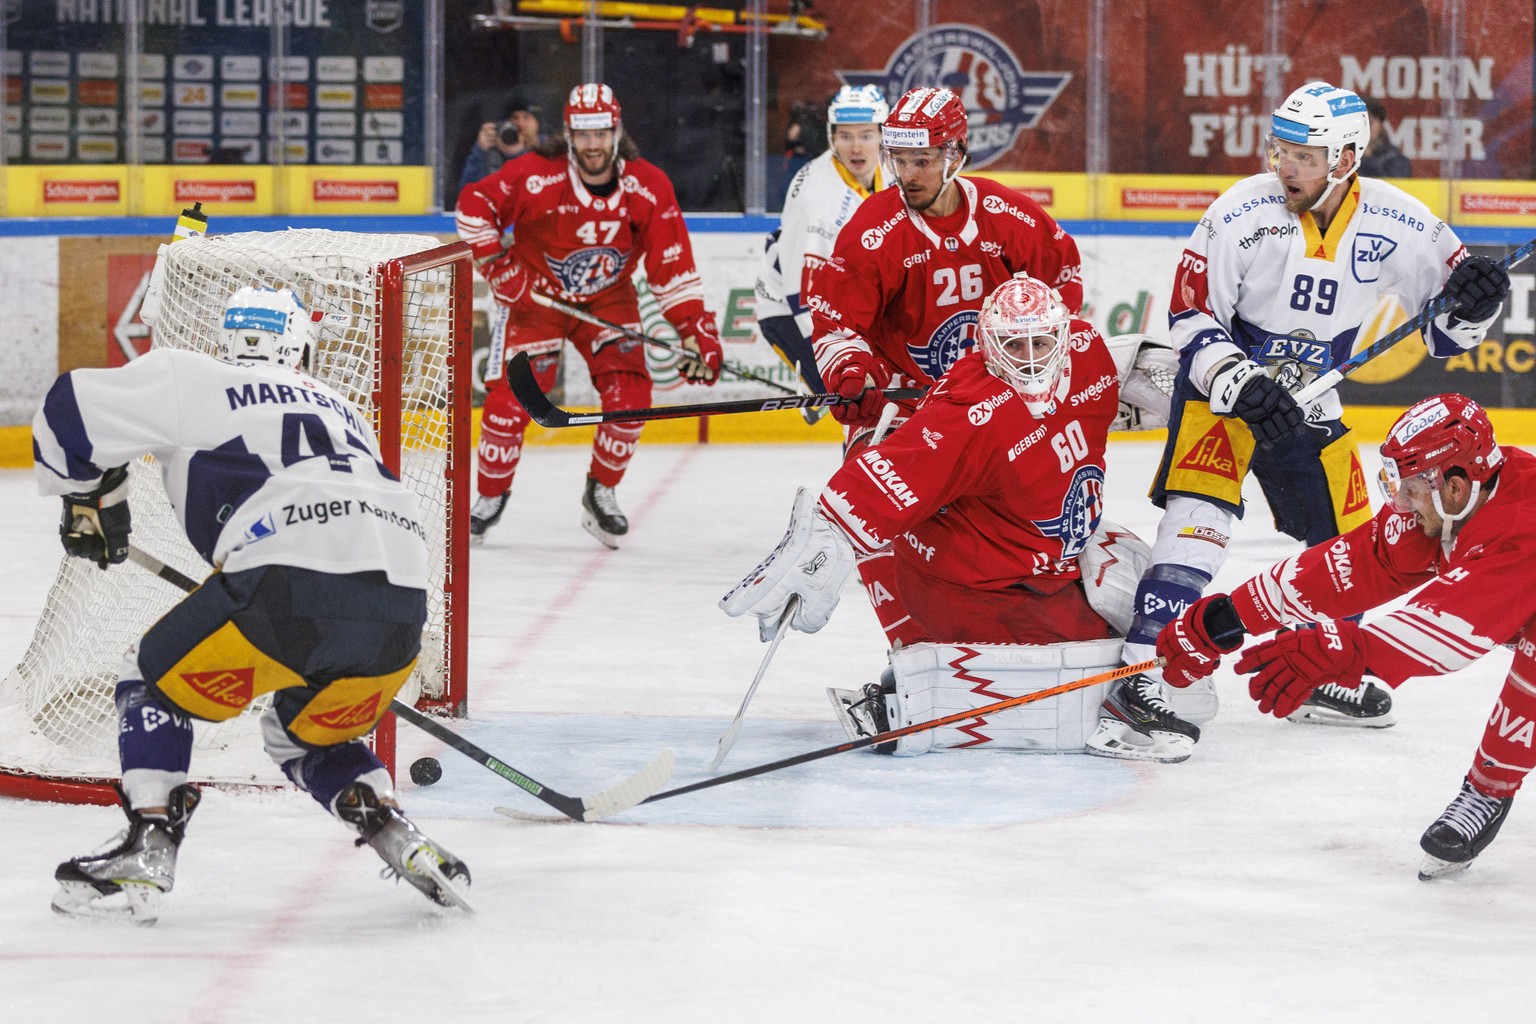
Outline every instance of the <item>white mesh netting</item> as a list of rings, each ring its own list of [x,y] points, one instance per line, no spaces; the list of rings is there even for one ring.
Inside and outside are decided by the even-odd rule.
[[[63,558],[26,656],[0,685],[0,773],[68,780],[109,778],[118,774],[113,694],[122,655],[147,627],[183,596],[182,591],[129,562],[104,572],[82,559]],[[309,309],[322,311],[314,373],[379,422],[375,394],[380,380],[379,265],[389,260],[440,246],[438,238],[421,235],[370,235],[309,229],[184,239],[166,249],[167,264],[153,344],[211,352],[227,296],[244,284],[294,288]],[[421,661],[401,700],[442,695],[447,687],[447,604],[444,591],[452,516],[447,485],[452,417],[453,267],[440,267],[404,277],[400,405],[400,478],[419,495],[433,575]],[[265,701],[227,724],[198,723],[193,778],[222,783],[280,783],[282,775],[263,754],[256,719]],[[132,543],[196,580],[210,570],[188,544],[170,509],[155,467],[146,459],[131,466]]]

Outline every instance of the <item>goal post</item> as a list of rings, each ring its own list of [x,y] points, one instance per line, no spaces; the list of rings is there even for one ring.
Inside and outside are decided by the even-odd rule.
[[[467,704],[468,535],[472,324],[472,259],[468,246],[427,235],[384,235],[303,229],[187,238],[167,246],[154,345],[213,352],[227,297],[243,285],[292,288],[319,318],[312,372],[355,404],[373,422],[386,466],[418,497],[429,548],[428,618],[417,668],[398,698],[439,714],[463,715]],[[25,655],[0,683],[0,795],[81,803],[113,803],[110,781],[119,775],[113,695],[123,654],[184,593],[131,563],[104,571],[82,559],[63,557]],[[270,696],[227,723],[196,722],[191,780],[223,786],[282,786],[288,783],[263,751],[258,719]],[[134,544],[190,577],[201,579],[210,571],[187,542],[148,456],[129,465]],[[387,714],[373,736],[379,756],[394,770],[394,720]]]

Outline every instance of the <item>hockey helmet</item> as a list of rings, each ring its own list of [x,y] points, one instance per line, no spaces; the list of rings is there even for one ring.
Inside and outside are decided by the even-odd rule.
[[[610,86],[600,83],[586,83],[572,88],[562,112],[566,131],[619,129],[621,110]]]
[[[1394,423],[1381,447],[1382,465],[1381,481],[1387,498],[1399,511],[1408,511],[1405,493],[1421,482],[1430,489],[1439,512],[1439,486],[1450,469],[1462,470],[1473,484],[1473,495],[1494,477],[1504,458],[1496,441],[1492,424],[1482,407],[1464,395],[1450,393],[1429,397],[1413,405]],[[1462,515],[1472,506],[1470,500]]]
[[[967,137],[968,116],[963,103],[955,93],[946,88],[915,88],[903,95],[882,126],[882,145],[889,149],[945,147],[953,141],[963,148]]]
[[[292,290],[247,286],[236,291],[226,303],[222,329],[217,340],[216,356],[223,361],[238,365],[271,365],[305,368],[308,362],[308,352],[314,339],[313,322],[310,314]]]
[[[890,109],[881,90],[876,85],[851,86],[845,85],[838,90],[828,107],[827,116],[829,128],[841,125],[882,125],[890,115]]]
[[[1040,281],[1021,274],[1001,284],[984,301],[976,331],[988,370],[1017,390],[1037,417],[1048,412],[1069,360],[1072,313],[1057,291]]]
[[[1357,157],[1362,156],[1370,136],[1370,128],[1366,105],[1356,93],[1323,82],[1312,82],[1294,91],[1272,115],[1272,139],[1304,146],[1326,147],[1329,170],[1337,167],[1346,146],[1354,145]]]

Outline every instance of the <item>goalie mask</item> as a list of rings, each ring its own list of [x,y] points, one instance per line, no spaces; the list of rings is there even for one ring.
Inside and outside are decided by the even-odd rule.
[[[1357,161],[1364,152],[1370,136],[1369,118],[1365,104],[1356,93],[1323,82],[1312,82],[1294,91],[1272,115],[1272,132],[1267,140],[1267,167],[1278,175],[1281,142],[1307,147],[1321,147],[1324,151],[1327,186],[1312,205],[1311,210],[1324,202],[1334,189],[1354,174],[1354,169],[1342,176],[1336,175],[1346,148],[1353,148]]]
[[[1380,450],[1383,462],[1380,479],[1385,497],[1399,513],[1411,511],[1411,498],[1428,490],[1437,514],[1450,523],[1466,516],[1474,505],[1481,487],[1492,480],[1504,459],[1485,411],[1476,402],[1459,394],[1442,394],[1423,400],[1411,407],[1395,422]],[[1440,486],[1451,469],[1463,471],[1473,486],[1466,507],[1455,516],[1446,515],[1440,503]]]
[[[586,83],[572,88],[563,111],[563,122],[572,159],[576,160],[575,131],[611,130],[613,134],[609,165],[617,160],[621,130],[621,108],[609,86],[601,83]]]
[[[1070,383],[1070,337],[1072,314],[1056,290],[1037,280],[1021,275],[1001,284],[985,301],[978,320],[977,335],[988,370],[1018,391],[1032,414],[1038,418],[1050,414]]]
[[[237,365],[272,365],[307,369],[309,349],[314,339],[311,315],[290,289],[245,287],[238,290],[227,302],[215,354],[220,360]]]

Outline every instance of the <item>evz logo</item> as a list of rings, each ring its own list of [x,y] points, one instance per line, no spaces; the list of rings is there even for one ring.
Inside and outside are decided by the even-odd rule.
[[[1382,235],[1371,233],[1359,233],[1354,242],[1352,264],[1354,278],[1361,283],[1371,283],[1379,281],[1382,263],[1397,249],[1397,241]]]
[[[1085,549],[1102,514],[1104,472],[1099,466],[1082,466],[1074,474],[1062,502],[1061,514],[1053,519],[1034,521],[1034,525],[1047,537],[1059,537],[1062,544],[1061,559],[1075,558]]]
[[[908,343],[907,352],[920,369],[935,381],[951,368],[958,359],[974,346],[979,313],[974,309],[957,313],[950,317],[935,330],[925,345]]]
[[[551,274],[567,294],[582,297],[595,295],[620,279],[624,266],[624,254],[615,247],[596,247],[577,250],[561,260],[546,254],[545,261]]]
[[[1331,364],[1331,345],[1327,342],[1307,338],[1297,335],[1266,337],[1258,354],[1259,361],[1270,364],[1292,361],[1298,362],[1309,369],[1319,373],[1326,371]]]

